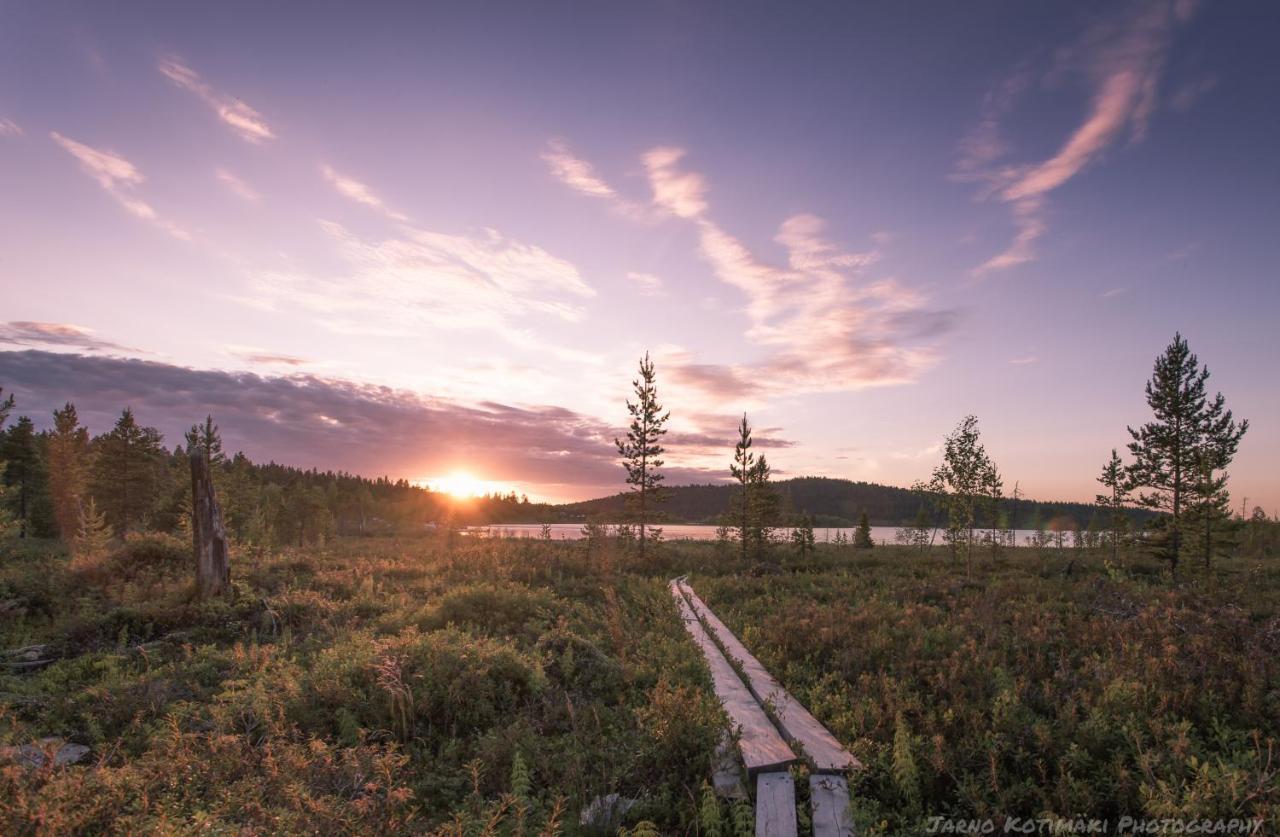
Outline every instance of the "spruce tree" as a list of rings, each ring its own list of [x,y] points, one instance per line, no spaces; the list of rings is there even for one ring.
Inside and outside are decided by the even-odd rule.
[[[89,437],[87,429],[80,425],[75,406],[68,402],[62,409],[53,411],[54,427],[47,441],[49,479],[54,515],[59,535],[74,552],[76,538],[80,527],[80,511],[86,495],[89,460]]]
[[[211,472],[226,461],[218,426],[213,421],[212,416],[208,415],[204,424],[192,425],[185,435],[188,452],[193,448],[200,450]]]
[[[803,513],[796,521],[791,533],[791,541],[799,556],[803,558],[816,549],[816,539],[814,531],[814,520],[812,516]]]
[[[749,476],[749,484],[752,525],[750,529],[752,549],[757,559],[762,558],[773,539],[773,527],[778,514],[780,500],[771,482],[772,471],[765,455],[761,454],[756,460]]]
[[[94,498],[114,531],[120,535],[142,523],[154,504],[158,494],[165,456],[160,433],[155,428],[138,426],[131,409],[126,408],[111,431],[93,440],[94,462],[91,487]]]
[[[28,416],[21,416],[11,428],[3,434],[3,447],[0,451],[0,459],[7,463],[3,478],[8,490],[7,495],[10,515],[17,523],[18,536],[24,538],[32,534],[32,519],[37,499],[43,488],[43,474],[34,424]]]
[[[1240,440],[1248,428],[1248,420],[1236,423],[1221,394],[1209,400],[1206,387],[1209,371],[1190,350],[1187,341],[1177,332],[1174,340],[1156,360],[1152,376],[1145,388],[1147,402],[1153,413],[1153,420],[1136,429],[1128,428],[1132,439],[1128,446],[1134,461],[1127,471],[1131,485],[1141,490],[1137,500],[1144,506],[1166,513],[1161,538],[1155,543],[1157,554],[1169,563],[1171,572],[1175,575],[1183,552],[1187,508],[1202,473],[1225,470],[1237,451]],[[1219,491],[1226,492],[1224,477]]]
[[[9,511],[9,492],[7,488],[7,475],[8,466],[4,459],[2,446],[0,448],[0,536],[9,535],[16,527],[13,518]],[[3,388],[0,386],[0,431],[2,431],[15,404],[14,396],[10,394],[7,398],[3,398]]]
[[[1230,499],[1226,487],[1227,475],[1216,473],[1207,455],[1198,458],[1198,465],[1189,498],[1187,517],[1189,536],[1206,567],[1210,565],[1213,555],[1232,540],[1236,529],[1231,518]]]
[[[874,547],[868,515],[864,509],[860,516],[858,525],[855,531],[854,543],[854,547],[860,549],[869,549]]]
[[[639,364],[639,377],[632,382],[636,401],[627,400],[626,405],[631,418],[630,426],[625,440],[615,439],[615,444],[627,474],[626,482],[631,486],[628,503],[638,523],[639,547],[640,559],[644,559],[647,536],[647,525],[653,511],[652,507],[665,499],[660,485],[665,476],[658,470],[663,466],[661,438],[666,432],[665,425],[671,413],[664,411],[658,400],[654,366],[647,352]],[[660,536],[660,530],[655,530],[655,536]]]

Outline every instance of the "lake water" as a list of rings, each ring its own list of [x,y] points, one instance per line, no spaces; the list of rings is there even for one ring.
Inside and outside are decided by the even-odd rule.
[[[498,525],[469,527],[463,531],[474,536],[539,538],[542,534],[542,524],[499,524]],[[678,524],[665,524],[660,527],[666,540],[712,541],[716,539],[717,526]],[[583,537],[582,531],[583,525],[579,523],[557,523],[549,525],[551,540],[577,540]],[[834,541],[838,533],[842,533],[852,541],[855,528],[844,528],[814,527],[815,541],[822,543]],[[876,544],[894,544],[899,527],[871,526],[871,535]],[[1025,546],[1035,531],[1015,530],[1017,546]],[[784,540],[790,537],[791,528],[781,527],[775,530],[776,536]],[[943,545],[943,534],[940,529],[935,535],[934,544]],[[1072,542],[1068,536],[1068,546]]]

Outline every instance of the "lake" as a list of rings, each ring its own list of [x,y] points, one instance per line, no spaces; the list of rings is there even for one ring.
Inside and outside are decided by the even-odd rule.
[[[490,526],[478,526],[468,527],[463,531],[467,534],[484,537],[508,537],[539,538],[542,533],[542,524],[498,524]],[[666,540],[712,541],[716,539],[716,525],[665,524],[660,527]],[[548,523],[552,540],[580,540],[583,536],[581,523]],[[822,543],[834,541],[838,533],[843,533],[852,541],[855,528],[814,527],[815,541]],[[872,537],[877,545],[895,544],[898,527],[871,526]],[[1015,529],[1017,546],[1025,546],[1030,538],[1035,534],[1034,530]],[[775,530],[778,537],[785,540],[789,537],[792,530],[788,527],[780,527]],[[934,542],[940,546],[943,542],[943,532],[938,530]]]

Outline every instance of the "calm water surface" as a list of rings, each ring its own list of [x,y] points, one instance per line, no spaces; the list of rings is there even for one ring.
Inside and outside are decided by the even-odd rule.
[[[539,524],[497,524],[499,525],[468,527],[465,531],[473,535],[495,537],[541,537],[543,527]],[[662,526],[664,540],[675,540],[711,541],[716,539],[716,526],[679,524],[667,524]],[[582,523],[556,523],[549,525],[552,540],[577,540],[583,538]],[[814,527],[816,541],[821,543],[834,541],[838,533],[842,533],[852,541],[855,528]],[[878,544],[894,544],[898,527],[871,526],[872,539]],[[1015,529],[1017,545],[1024,546],[1035,531]],[[786,539],[793,530],[781,526],[776,531],[779,537]],[[940,545],[944,542],[940,529],[935,536],[934,543]]]

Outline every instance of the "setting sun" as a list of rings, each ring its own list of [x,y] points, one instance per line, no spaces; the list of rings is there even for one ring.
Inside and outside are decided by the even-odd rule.
[[[456,471],[445,476],[424,478],[418,482],[430,490],[451,495],[456,498],[463,499],[475,498],[497,493],[503,493],[509,489],[501,483],[479,479],[464,471]]]

